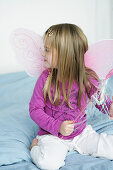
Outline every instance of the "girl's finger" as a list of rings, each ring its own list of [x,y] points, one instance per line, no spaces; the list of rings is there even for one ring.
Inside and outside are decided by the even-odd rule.
[[[66,131],[66,135],[70,135],[73,131],[74,130],[70,131]]]
[[[66,131],[73,131],[75,129],[73,128],[69,129]]]
[[[113,117],[109,117],[110,120],[113,120]]]
[[[67,127],[73,127],[74,129],[74,124],[71,124],[67,125]]]

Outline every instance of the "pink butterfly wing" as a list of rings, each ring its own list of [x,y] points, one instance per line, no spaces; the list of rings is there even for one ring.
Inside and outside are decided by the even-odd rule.
[[[109,76],[112,76],[113,70],[112,72],[113,66],[113,41],[112,39],[110,40],[106,40],[100,41],[90,46],[88,50],[85,54],[84,58],[85,62],[85,66],[90,68],[94,70],[96,72],[100,79],[105,79],[108,74],[109,73],[110,73]]]
[[[45,68],[44,63],[44,58],[42,56],[43,44],[43,40],[41,36],[29,30],[21,28],[19,28],[12,32],[12,33],[10,37],[11,43],[14,50],[17,58],[18,60],[23,66],[25,70],[30,76],[39,77],[41,73]]]

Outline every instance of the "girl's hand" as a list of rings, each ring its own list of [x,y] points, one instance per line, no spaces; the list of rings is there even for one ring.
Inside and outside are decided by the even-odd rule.
[[[112,121],[113,119],[113,95],[112,98],[112,103],[109,110],[109,117]]]
[[[73,120],[72,121],[68,120],[70,121],[63,121],[60,127],[60,131],[59,129],[60,134],[62,134],[64,136],[68,136],[74,131],[74,127]]]

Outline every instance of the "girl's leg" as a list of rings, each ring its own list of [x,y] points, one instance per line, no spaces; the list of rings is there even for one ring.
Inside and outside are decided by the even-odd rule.
[[[65,163],[64,161],[68,150],[67,146],[63,143],[62,142],[60,138],[59,140],[59,138],[52,135],[45,135],[41,136],[36,137],[38,138],[38,142],[37,146],[33,146],[31,150],[31,156],[33,161],[40,169],[49,170],[56,170],[65,165]]]
[[[89,124],[84,131],[83,131],[81,135],[78,136],[78,139],[76,139],[76,136],[73,140],[74,144],[75,144],[75,148],[79,153],[87,155],[91,155],[97,157],[103,157],[108,159],[113,160],[113,135],[108,135],[105,133],[99,134],[93,130],[91,126]]]
[[[98,144],[98,149],[96,155],[96,156],[101,157],[107,158],[108,159],[113,160],[113,135],[108,135],[105,133],[101,133],[100,136]]]

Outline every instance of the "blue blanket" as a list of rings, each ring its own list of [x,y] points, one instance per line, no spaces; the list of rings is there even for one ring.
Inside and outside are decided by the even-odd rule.
[[[20,170],[18,169],[25,170],[31,170],[39,169],[31,162],[29,147],[31,143],[33,138],[35,137],[37,133],[38,127],[31,119],[29,115],[29,103],[33,90],[37,78],[32,78],[28,76],[25,72],[15,72],[17,73],[1,74],[0,77],[0,170],[10,170],[15,169]],[[103,158],[96,158],[89,156],[84,156],[74,151],[67,154],[66,161],[66,165],[60,169],[63,170],[75,170],[73,169],[80,170],[105,170],[103,169],[113,170],[113,161],[108,160]],[[113,121],[109,120],[107,115],[105,115],[100,112],[91,104],[89,106],[87,111],[88,115],[88,124],[91,124],[96,131],[99,133],[106,131],[109,134],[113,134]],[[113,77],[111,77],[107,85],[107,92],[110,97],[110,99],[113,94]]]

